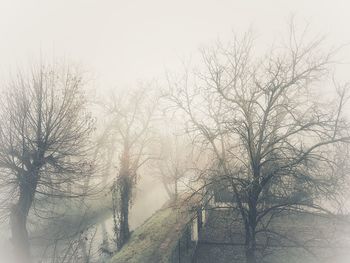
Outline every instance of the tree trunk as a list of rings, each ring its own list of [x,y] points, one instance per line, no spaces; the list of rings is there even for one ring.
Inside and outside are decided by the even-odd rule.
[[[167,193],[169,198],[171,199],[169,200],[173,200],[174,199],[174,195],[170,189],[164,177],[162,180],[162,181],[164,188],[165,189]]]
[[[106,229],[106,222],[104,221],[103,220],[101,224],[102,236],[103,244],[108,247],[109,247],[108,240],[108,233]]]
[[[174,197],[175,201],[177,201],[178,195],[178,179],[176,176],[175,180],[174,191]]]
[[[31,262],[31,258],[29,238],[26,224],[30,208],[32,204],[34,198],[36,182],[31,184],[27,182],[20,185],[20,194],[18,202],[12,206],[10,216],[10,220],[12,239],[16,254],[20,263],[26,263]]]
[[[248,249],[250,250],[246,250],[246,262],[249,263],[256,263],[255,253],[255,249]]]
[[[245,248],[246,262],[249,263],[256,263],[256,234],[255,236],[257,221],[256,223],[257,213],[257,198],[253,196],[249,201],[249,211],[247,221],[245,228],[246,232],[245,235]]]
[[[127,242],[130,236],[129,223],[129,207],[131,195],[131,190],[132,184],[128,175],[124,175],[119,179],[121,179],[120,194],[120,220],[119,225],[118,242],[117,247],[118,245],[118,250]]]
[[[84,236],[82,236],[81,239],[81,248],[83,260],[84,263],[89,263],[90,261],[90,257],[89,252],[87,246],[87,238]]]
[[[118,225],[119,225],[117,237],[117,248],[119,251],[122,247],[128,240],[130,236],[129,223],[129,207],[132,195],[133,180],[133,176],[132,171],[130,165],[129,144],[129,140],[127,138],[124,145],[124,151],[122,155],[121,161],[121,165],[119,177],[117,181],[117,185],[119,197],[119,206],[118,204],[119,220]]]
[[[256,249],[256,244],[255,235],[251,235],[251,233],[246,236],[245,249],[246,262],[249,263],[256,263],[256,257],[255,253]]]

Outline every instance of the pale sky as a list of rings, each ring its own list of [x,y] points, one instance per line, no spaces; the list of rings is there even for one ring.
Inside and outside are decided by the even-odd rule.
[[[311,29],[316,32],[327,33],[329,41],[337,46],[350,42],[350,2],[345,0],[185,0],[123,0],[4,0],[0,0],[0,76],[6,76],[11,68],[15,68],[39,59],[40,55],[46,58],[66,58],[82,65],[96,77],[98,88],[110,89],[117,86],[134,85],[136,80],[145,80],[162,76],[166,67],[170,68],[197,51],[200,46],[209,44],[219,38],[224,40],[232,36],[233,31],[241,33],[252,27],[262,41],[269,41],[286,31],[287,19],[295,13],[298,21],[311,23]],[[343,49],[341,57],[350,62],[350,46]],[[342,77],[347,75],[349,66],[347,64]]]

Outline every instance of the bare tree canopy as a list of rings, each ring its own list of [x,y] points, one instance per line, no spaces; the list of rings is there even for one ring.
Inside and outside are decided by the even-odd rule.
[[[273,49],[260,57],[254,55],[253,36],[249,33],[240,38],[236,37],[229,45],[220,44],[202,51],[202,65],[193,73],[187,70],[184,76],[176,80],[169,79],[169,98],[187,118],[187,132],[192,136],[194,143],[214,158],[208,169],[200,171],[198,192],[206,192],[214,185],[221,185],[217,191],[228,190],[243,223],[245,234],[245,245],[246,261],[250,263],[258,261],[256,236],[278,237],[269,227],[271,220],[282,211],[313,209],[325,211],[321,201],[335,195],[342,175],[338,168],[346,156],[340,154],[350,140],[349,133],[349,126],[342,113],[347,96],[346,89],[340,89],[339,96],[332,101],[326,101],[317,96],[317,90],[326,78],[329,71],[333,52],[322,53],[322,39],[317,38],[306,42],[306,31],[299,36],[291,25],[289,39],[287,43]]]
[[[93,128],[93,121],[86,108],[87,102],[84,91],[84,81],[81,74],[69,67],[49,64],[42,64],[31,67],[30,71],[20,71],[8,84],[1,102],[0,147],[0,184],[3,197],[2,208],[9,208],[11,212],[10,219],[13,243],[27,262],[30,257],[28,234],[26,225],[29,212],[35,200],[43,196],[60,197],[75,197],[80,195],[79,185],[84,177],[88,176],[92,168],[92,164],[88,162],[87,157],[89,146],[89,136]]]
[[[156,163],[156,173],[159,174],[160,179],[170,199],[176,200],[178,196],[179,192],[179,186],[181,185],[181,181],[188,181],[191,173],[191,169],[194,165],[193,164],[193,154],[191,151],[193,147],[189,143],[186,137],[173,134],[166,136],[160,137],[161,139],[160,156]],[[183,186],[186,182],[182,182]]]

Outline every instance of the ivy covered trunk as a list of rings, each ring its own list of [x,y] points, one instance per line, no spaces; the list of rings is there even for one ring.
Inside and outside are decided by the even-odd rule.
[[[121,176],[123,177],[119,178],[121,182],[120,189],[120,203],[119,230],[117,244],[119,250],[128,240],[130,236],[129,223],[129,209],[130,201],[131,197],[132,183],[129,176]]]
[[[129,221],[129,212],[132,196],[132,192],[134,180],[134,175],[130,166],[130,159],[127,141],[124,147],[124,151],[122,155],[121,162],[120,171],[113,189],[113,202],[114,224],[114,230],[116,238],[117,249],[120,250],[123,246],[128,240],[130,236]]]

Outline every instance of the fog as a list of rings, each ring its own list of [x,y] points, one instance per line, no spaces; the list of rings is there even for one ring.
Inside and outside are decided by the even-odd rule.
[[[251,27],[256,30],[260,42],[270,45],[272,40],[278,37],[285,29],[284,25],[291,15],[295,14],[301,22],[311,23],[313,31],[327,35],[333,45],[343,45],[350,42],[348,9],[348,4],[346,0],[324,1],[276,1],[231,1],[227,0],[217,1],[166,1],[154,0],[145,2],[141,1],[90,1],[1,1],[1,22],[0,31],[3,39],[0,50],[2,59],[1,74],[7,76],[9,70],[33,60],[37,60],[40,55],[49,58],[62,56],[82,64],[95,76],[99,89],[113,89],[117,87],[131,86],[139,80],[161,77],[165,68],[178,67],[182,59],[187,59],[203,45],[207,45],[219,38],[225,40],[230,39],[232,31],[244,32]],[[349,62],[348,52],[341,53],[342,62]]]
[[[350,235],[349,158],[349,116],[350,27],[349,4],[346,0],[304,1],[185,0],[115,1],[80,0],[42,1],[0,0],[0,80],[1,84],[0,131],[0,246],[0,262],[21,263],[44,262],[211,262],[218,257],[223,262],[322,262],[347,262]],[[169,246],[170,259],[148,258],[144,250],[153,245],[145,245],[126,260],[131,250],[136,250],[136,242],[149,236],[145,229],[164,210],[180,213],[184,223],[174,215],[178,237],[161,241],[162,248]],[[162,233],[167,223],[161,224],[154,232]],[[180,251],[182,240],[186,240],[186,253]],[[233,248],[227,251],[221,248],[223,244]],[[303,248],[302,257],[295,256]]]

